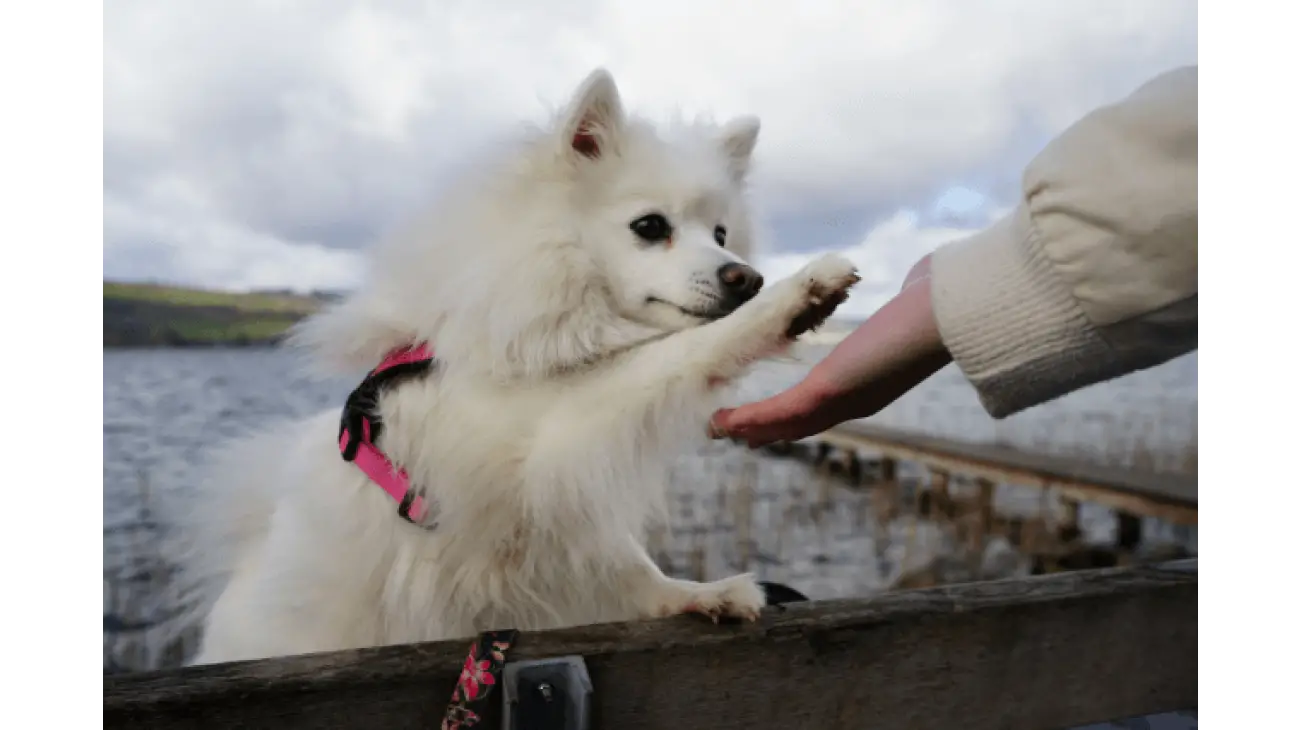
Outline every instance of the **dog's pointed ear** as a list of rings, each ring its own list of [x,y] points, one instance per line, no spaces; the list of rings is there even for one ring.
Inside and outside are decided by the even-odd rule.
[[[564,124],[560,126],[561,141],[566,152],[581,158],[596,159],[615,148],[624,125],[625,117],[618,89],[611,74],[602,67],[592,72],[577,89],[567,111]]]
[[[760,120],[754,116],[742,116],[732,120],[723,126],[721,133],[721,141],[733,178],[740,180],[745,179],[749,171],[753,152],[756,146],[760,127]]]

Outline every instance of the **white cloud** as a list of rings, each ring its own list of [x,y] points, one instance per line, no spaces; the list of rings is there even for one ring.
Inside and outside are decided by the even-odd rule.
[[[118,232],[125,240],[144,244],[129,244],[121,249],[125,256],[114,263],[106,254],[105,272],[110,278],[155,281],[238,291],[289,288],[301,291],[348,288],[357,285],[364,261],[360,251],[328,248],[286,241],[226,221],[192,208],[149,208],[106,197],[104,212],[105,227]]]
[[[766,211],[785,220],[817,220],[849,210],[927,209],[942,191],[961,184],[999,204],[1014,185],[1024,162],[1047,138],[1096,105],[1119,97],[1156,72],[1196,60],[1195,0],[995,0],[973,3],[956,0],[811,0],[799,3],[710,0],[660,0],[654,4],[588,0],[543,4],[521,0],[363,3],[338,0],[195,0],[183,3],[119,0],[105,17],[105,203],[120,210],[105,220],[105,269],[130,272],[153,246],[157,268],[177,267],[174,276],[218,282],[284,279],[283,284],[342,281],[356,259],[349,253],[407,215],[474,150],[520,121],[536,121],[596,64],[611,68],[632,107],[658,117],[675,111],[760,114],[764,124],[755,182]],[[143,238],[140,221],[168,221]]]

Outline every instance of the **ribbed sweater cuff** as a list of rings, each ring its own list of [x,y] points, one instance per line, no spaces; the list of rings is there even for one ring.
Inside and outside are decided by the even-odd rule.
[[[1026,211],[1022,206],[981,233],[939,248],[931,258],[932,305],[943,342],[968,380],[974,385],[986,410],[995,418],[1003,418],[1119,372],[1117,357],[1083,313],[1064,282],[1059,279],[1036,236]]]

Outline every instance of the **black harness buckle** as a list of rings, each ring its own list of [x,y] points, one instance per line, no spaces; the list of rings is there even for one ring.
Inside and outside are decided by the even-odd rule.
[[[339,440],[347,435],[348,440],[342,451],[342,458],[346,461],[354,461],[361,444],[368,440],[371,444],[376,442],[382,430],[382,423],[377,410],[379,389],[372,375],[368,377],[350,393],[345,402],[340,420]]]
[[[341,413],[338,439],[342,441],[346,435],[347,440],[340,452],[344,460],[350,462],[355,460],[362,443],[377,444],[383,429],[383,423],[378,411],[379,397],[383,390],[402,381],[425,375],[436,367],[436,360],[428,359],[400,364],[381,370],[372,370],[348,396]],[[398,515],[407,522],[418,526],[422,526],[411,517],[410,510],[418,493],[410,487],[403,497],[398,507]]]

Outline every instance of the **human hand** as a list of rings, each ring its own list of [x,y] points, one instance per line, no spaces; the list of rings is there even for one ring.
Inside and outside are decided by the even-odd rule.
[[[845,421],[871,416],[952,361],[942,343],[935,320],[930,300],[929,256],[917,262],[905,279],[902,291],[847,337],[798,384],[770,398],[731,409],[721,409],[714,414],[709,427],[710,437],[743,440],[753,447],[777,441],[796,440],[819,433]]]

